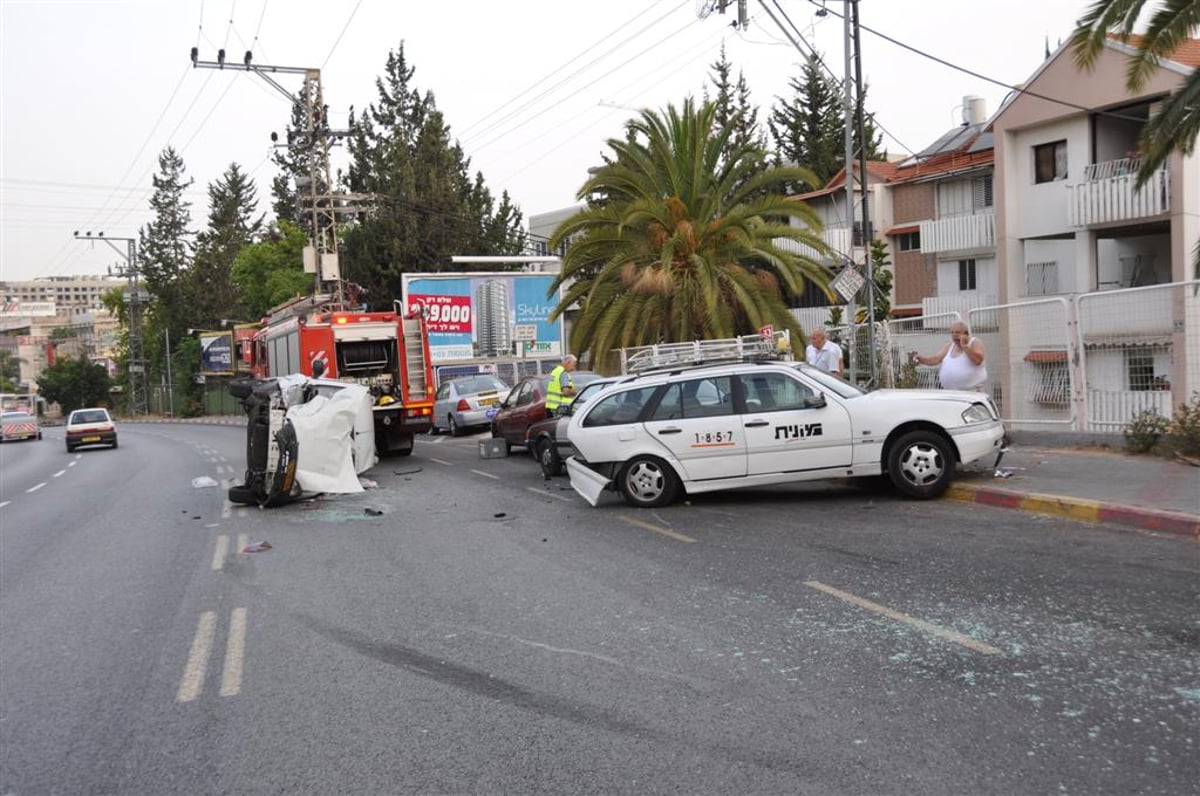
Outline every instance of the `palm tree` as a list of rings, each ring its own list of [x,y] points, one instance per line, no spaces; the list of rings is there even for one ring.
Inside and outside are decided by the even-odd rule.
[[[714,129],[714,103],[696,104],[689,98],[680,110],[670,105],[664,115],[647,109],[627,124],[627,138],[607,140],[616,157],[597,169],[577,194],[580,199],[592,197],[588,206],[563,222],[550,238],[551,250],[570,241],[552,291],[568,285],[553,317],[576,305],[581,309],[571,332],[571,350],[602,362],[612,349],[646,344],[722,338],[751,333],[768,324],[791,331],[794,346],[804,335],[788,310],[783,296],[800,294],[810,282],[827,292],[830,272],[813,258],[790,251],[800,247],[780,242],[791,241],[825,254],[828,250],[819,236],[821,221],[808,206],[783,194],[783,186],[801,181],[816,185],[816,178],[804,167],[767,167],[764,153],[754,145],[730,143],[731,129]]]
[[[1138,92],[1153,74],[1160,59],[1169,58],[1181,44],[1193,36],[1200,25],[1200,0],[1158,0],[1158,7],[1150,17],[1146,31],[1140,35],[1134,35],[1134,27],[1149,0],[1095,0],[1078,23],[1071,39],[1077,66],[1091,70],[1109,35],[1114,34],[1136,48],[1137,53],[1129,62],[1125,83],[1131,92]],[[1193,69],[1180,88],[1165,100],[1159,112],[1149,119],[1142,132],[1139,144],[1141,163],[1136,179],[1138,188],[1145,184],[1176,149],[1185,155],[1193,154],[1200,132],[1200,70]],[[1200,243],[1197,243],[1194,268],[1195,278],[1200,279]]]

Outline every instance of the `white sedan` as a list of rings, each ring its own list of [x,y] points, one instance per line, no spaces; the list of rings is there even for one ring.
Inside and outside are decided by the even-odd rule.
[[[946,490],[958,466],[1001,453],[1006,432],[994,402],[983,393],[936,390],[880,390],[867,393],[806,364],[775,360],[677,368],[625,377],[571,418],[568,432],[574,455],[567,462],[572,486],[594,506],[607,488],[619,492],[629,504],[641,507],[665,506],[681,494],[823,479],[885,475],[904,496],[921,499],[936,497]]]

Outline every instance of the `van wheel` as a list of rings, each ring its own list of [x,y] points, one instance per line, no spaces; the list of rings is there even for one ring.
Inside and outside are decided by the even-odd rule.
[[[928,499],[940,496],[948,488],[956,466],[956,455],[952,446],[946,438],[934,432],[921,430],[911,432],[900,437],[891,447],[888,454],[888,476],[898,491],[907,497],[918,499]]]
[[[674,500],[679,488],[679,479],[669,465],[657,458],[649,456],[636,456],[623,466],[617,480],[618,486],[627,504],[642,508],[653,508],[667,505]]]

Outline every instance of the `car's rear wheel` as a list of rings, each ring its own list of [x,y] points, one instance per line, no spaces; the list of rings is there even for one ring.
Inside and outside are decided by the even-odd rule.
[[[115,449],[118,447],[118,442],[116,438],[114,437],[112,444],[112,448]]]
[[[453,415],[448,415],[448,426],[449,434],[453,437],[457,437],[461,435],[462,431],[460,427],[454,419]]]
[[[640,508],[652,508],[666,505],[673,501],[679,489],[679,480],[671,467],[658,458],[649,456],[636,456],[623,466],[618,477],[618,487],[627,503]]]
[[[901,436],[891,447],[888,454],[888,475],[893,485],[905,496],[918,499],[927,499],[940,496],[948,487],[953,476],[956,464],[956,457],[952,444],[943,436],[933,431],[919,430]]]
[[[538,458],[544,478],[548,479],[562,475],[564,466],[555,444],[552,440],[545,438],[539,441],[537,449],[538,453]]]
[[[66,450],[69,454],[70,453],[74,452],[75,448],[72,444],[68,443],[66,445]]]

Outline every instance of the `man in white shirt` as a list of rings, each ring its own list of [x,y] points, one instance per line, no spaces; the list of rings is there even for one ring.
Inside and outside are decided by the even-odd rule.
[[[817,368],[842,378],[844,372],[843,353],[841,347],[836,343],[828,339],[824,327],[818,326],[810,330],[810,343],[806,349],[806,361]]]

